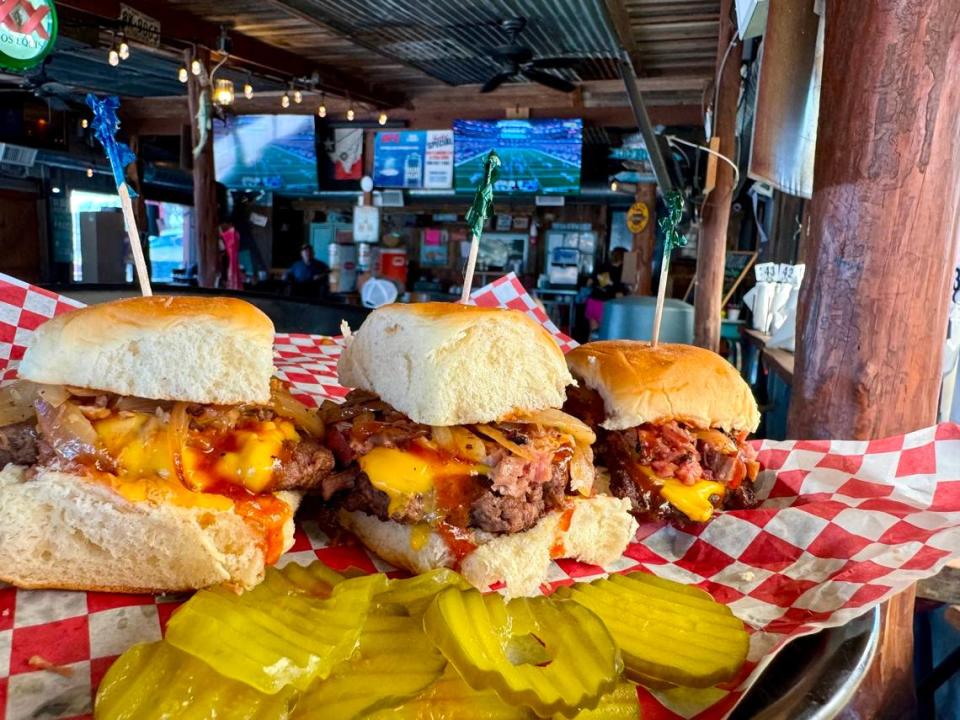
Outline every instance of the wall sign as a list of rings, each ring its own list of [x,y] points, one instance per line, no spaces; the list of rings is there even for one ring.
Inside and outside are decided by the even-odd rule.
[[[121,4],[119,19],[125,35],[128,40],[133,40],[152,47],[159,47],[161,36],[161,25],[159,21],[125,4]]]
[[[645,203],[641,202],[635,202],[626,213],[626,220],[627,226],[631,233],[640,233],[647,227],[649,220],[649,209]]]
[[[16,70],[23,70],[31,68],[39,64],[53,48],[58,34],[58,23],[56,11],[52,0],[8,0],[4,2],[0,1],[0,67]]]

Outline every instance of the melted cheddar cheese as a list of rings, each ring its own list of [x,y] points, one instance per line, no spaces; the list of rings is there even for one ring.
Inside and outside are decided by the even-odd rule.
[[[389,498],[388,511],[391,515],[400,510],[413,496],[429,494],[434,488],[436,481],[443,478],[489,474],[490,468],[485,465],[465,462],[455,459],[448,459],[434,454],[409,452],[393,448],[377,447],[359,458],[360,467],[375,488],[387,494]]]
[[[656,475],[650,467],[640,466],[643,473],[658,485],[662,497],[690,519],[696,522],[705,522],[711,518],[715,509],[710,500],[711,495],[718,495],[722,499],[726,492],[725,486],[717,482],[706,480],[700,480],[692,485],[687,485],[674,478],[666,478]]]

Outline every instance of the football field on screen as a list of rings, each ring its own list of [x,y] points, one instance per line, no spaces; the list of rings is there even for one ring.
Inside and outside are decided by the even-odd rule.
[[[557,194],[578,192],[580,183],[580,169],[577,164],[571,163],[536,149],[507,147],[496,150],[501,160],[501,169],[499,179],[494,189],[495,192],[526,192],[542,194]],[[483,152],[455,166],[455,188],[459,191],[474,189],[480,182],[487,153]]]

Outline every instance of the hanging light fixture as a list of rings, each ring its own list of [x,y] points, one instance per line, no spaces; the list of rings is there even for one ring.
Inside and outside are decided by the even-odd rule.
[[[228,79],[216,79],[214,86],[213,97],[213,102],[222,107],[229,106],[233,104],[235,97],[234,85],[232,81]]]
[[[289,94],[285,91],[281,98],[281,106],[284,108],[289,108],[290,104],[290,98]]]
[[[195,76],[200,76],[202,69],[202,65],[198,59],[193,59],[190,67],[191,73]]]
[[[303,99],[303,95],[300,89],[298,88],[294,90],[293,99],[294,103],[298,104],[302,103]]]
[[[321,93],[320,103],[317,110],[317,113],[320,118],[325,118],[327,115],[327,108],[325,104],[325,94]]]
[[[120,42],[118,48],[118,55],[120,60],[125,60],[129,59],[130,55],[130,46],[126,41],[124,36],[121,32],[120,37]]]
[[[379,125],[384,126],[388,121],[388,117],[386,112],[380,112],[377,120]]]
[[[249,73],[243,87],[243,94],[246,99],[252,99],[254,94],[254,90],[251,81],[251,77]]]

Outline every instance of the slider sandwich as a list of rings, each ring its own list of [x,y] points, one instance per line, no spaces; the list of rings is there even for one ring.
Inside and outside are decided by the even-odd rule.
[[[442,303],[391,305],[373,311],[345,346],[338,368],[340,383],[354,389],[340,406],[327,402],[321,411],[326,424],[326,442],[336,456],[337,471],[322,482],[324,497],[338,509],[339,521],[373,551],[393,564],[418,573],[440,567],[458,568],[475,586],[484,589],[495,583],[505,582],[508,595],[535,595],[546,578],[551,558],[572,558],[602,566],[619,558],[636,531],[628,500],[595,494],[591,444],[596,437],[590,428],[560,410],[566,386],[573,383],[561,351],[549,333],[521,312]]]
[[[269,318],[249,303],[229,298],[153,297],[121,300],[72,311],[38,327],[18,369],[20,380],[0,391],[0,580],[22,587],[146,592],[188,590],[223,582],[250,588],[292,543],[294,513],[302,491],[316,486],[333,466],[332,454],[322,445],[323,427],[317,414],[294,399],[279,381],[273,378],[273,326]]]
[[[760,415],[749,386],[726,360],[714,352],[688,345],[663,344],[653,347],[643,342],[617,340],[594,342],[579,346],[567,355],[567,362],[578,384],[570,388],[564,409],[597,431],[596,464],[608,470],[610,494],[629,499],[637,519],[701,523],[709,520],[718,508],[735,509],[750,507],[757,503],[753,484],[760,468],[755,452],[745,438],[758,427]]]

